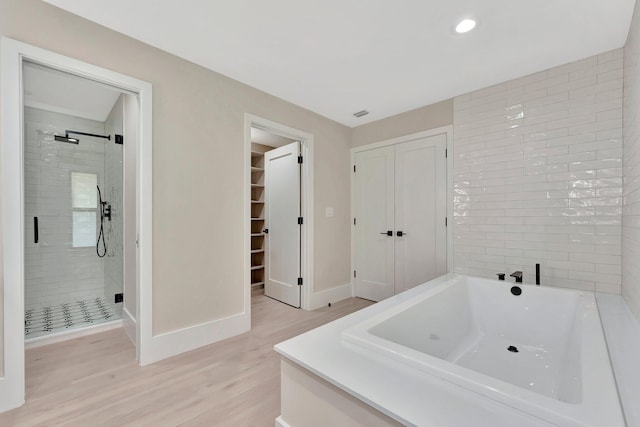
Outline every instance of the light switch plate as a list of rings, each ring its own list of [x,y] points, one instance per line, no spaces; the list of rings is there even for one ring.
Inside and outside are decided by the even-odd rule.
[[[327,218],[331,218],[334,217],[334,211],[333,207],[326,207],[325,210],[325,215]]]

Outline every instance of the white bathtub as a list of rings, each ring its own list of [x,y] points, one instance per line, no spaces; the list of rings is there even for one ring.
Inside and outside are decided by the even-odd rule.
[[[625,426],[594,295],[590,293],[520,284],[522,292],[519,296],[511,294],[512,283],[450,274],[424,285],[418,295],[344,331],[342,335],[343,341],[384,355],[474,392],[554,424],[572,426]]]

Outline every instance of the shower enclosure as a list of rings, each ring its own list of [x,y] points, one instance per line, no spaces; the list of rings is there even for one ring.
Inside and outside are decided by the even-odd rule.
[[[122,318],[123,272],[123,96],[119,96],[105,121],[92,120],[60,112],[26,106],[24,116],[25,296],[25,339],[36,338],[116,320]]]

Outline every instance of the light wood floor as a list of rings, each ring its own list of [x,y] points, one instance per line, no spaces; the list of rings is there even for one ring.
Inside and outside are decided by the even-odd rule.
[[[298,310],[254,292],[252,307],[252,330],[248,333],[144,367],[137,366],[134,349],[122,329],[115,330],[26,351],[26,404],[20,408],[0,415],[0,426],[179,426],[273,426],[275,418],[280,414],[280,373],[279,358],[272,348],[274,344],[370,305],[369,301],[353,298],[313,312]]]

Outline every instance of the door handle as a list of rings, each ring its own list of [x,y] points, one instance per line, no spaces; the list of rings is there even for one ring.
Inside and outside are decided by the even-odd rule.
[[[393,231],[389,230],[389,231],[379,233],[382,235],[393,236]]]
[[[405,236],[408,234],[402,231],[397,231],[396,235],[399,237]]]
[[[38,217],[33,217],[34,225],[34,243],[36,243],[36,245],[39,241],[39,230]]]

